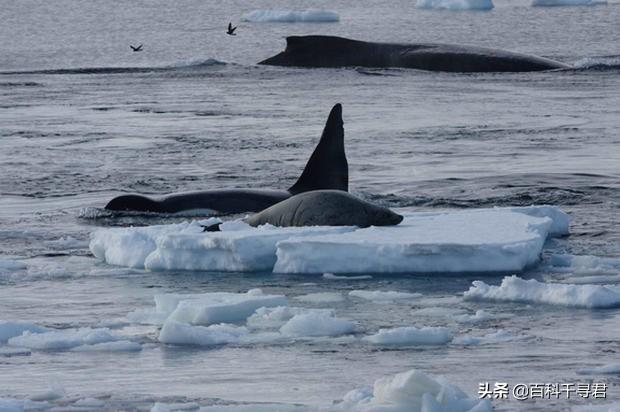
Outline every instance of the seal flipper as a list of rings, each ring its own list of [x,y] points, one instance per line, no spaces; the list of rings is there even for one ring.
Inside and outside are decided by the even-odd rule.
[[[320,140],[296,183],[287,190],[293,195],[304,192],[316,190],[335,190],[348,191],[348,165],[345,153],[344,144],[344,131],[342,117],[342,108],[341,104],[336,104],[332,109],[329,115]]]

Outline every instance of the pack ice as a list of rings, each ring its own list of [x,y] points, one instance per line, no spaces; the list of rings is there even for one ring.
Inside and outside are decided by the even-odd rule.
[[[568,234],[569,216],[554,206],[532,206],[530,207],[482,209],[438,212],[403,212],[405,219],[400,225],[391,227],[371,227],[363,229],[352,227],[309,227],[279,228],[268,225],[253,228],[241,222],[226,222],[221,226],[222,232],[203,232],[199,222],[188,222],[177,224],[135,228],[113,228],[97,230],[91,234],[90,250],[97,258],[116,265],[154,270],[255,271],[272,271],[280,273],[408,273],[517,272],[537,263],[547,237]]]

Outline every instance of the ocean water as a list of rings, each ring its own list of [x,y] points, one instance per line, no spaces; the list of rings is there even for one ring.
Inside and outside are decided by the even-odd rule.
[[[0,397],[23,398],[45,391],[50,383],[63,386],[68,398],[99,397],[109,410],[148,410],[156,401],[195,402],[201,405],[270,402],[326,407],[355,387],[372,384],[377,378],[415,368],[447,379],[475,397],[479,382],[608,382],[608,401],[620,401],[619,375],[581,376],[576,370],[620,361],[620,311],[575,309],[534,304],[468,302],[460,298],[475,279],[498,285],[504,275],[373,275],[372,279],[330,281],[318,276],[228,273],[170,272],[153,273],[109,266],[94,260],[88,249],[89,234],[98,227],[178,222],[184,217],[91,218],[114,195],[137,192],[155,194],[228,187],[286,188],[295,181],[320,134],[331,105],[342,102],[351,192],[387,206],[414,210],[552,204],[571,214],[571,235],[549,243],[543,257],[564,254],[620,257],[619,203],[620,199],[620,3],[588,7],[530,7],[529,2],[498,0],[489,12],[416,10],[414,1],[207,1],[117,0],[106,2],[79,0],[0,0],[0,258],[24,261],[28,269],[0,271],[0,320],[25,320],[55,329],[112,325],[143,344],[140,352],[33,351],[27,356],[0,355]],[[316,292],[346,292],[357,289],[421,292],[425,298],[414,303],[370,304],[351,299],[329,304],[294,303],[306,307],[329,307],[356,323],[360,331],[375,331],[380,327],[417,325],[450,326],[460,334],[484,335],[501,329],[529,337],[491,345],[422,347],[387,350],[345,340],[331,339],[199,348],[159,344],[156,327],[112,324],[136,309],[152,307],[154,293],[239,292],[254,288],[291,297]],[[372,41],[461,43],[501,48],[553,58],[576,66],[574,70],[518,74],[448,74],[396,69],[301,69],[256,66],[257,62],[284,49],[287,34],[331,34]],[[339,12],[339,23],[238,23],[243,13],[264,8],[290,9],[323,8]],[[481,308],[497,317],[481,325],[454,325],[450,316],[431,316],[413,312],[426,307],[449,307],[471,312]],[[567,410],[594,400],[494,401],[495,410]],[[520,275],[526,278],[570,281],[573,274],[556,271],[544,263]],[[224,34],[229,21],[239,25],[236,38]],[[616,264],[603,273],[617,279],[620,270]],[[133,54],[127,45],[142,43],[145,51]]]

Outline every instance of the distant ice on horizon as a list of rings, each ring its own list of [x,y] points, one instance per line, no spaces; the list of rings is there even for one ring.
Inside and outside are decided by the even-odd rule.
[[[255,23],[270,22],[288,23],[301,22],[339,22],[339,17],[338,13],[332,11],[315,9],[297,10],[275,9],[259,9],[247,13],[242,16],[242,21]]]
[[[568,6],[584,6],[605,5],[609,3],[605,0],[532,0],[531,6],[536,7],[545,7]]]
[[[457,11],[466,10],[490,10],[494,8],[493,0],[418,0],[416,6],[419,9],[433,9]]]

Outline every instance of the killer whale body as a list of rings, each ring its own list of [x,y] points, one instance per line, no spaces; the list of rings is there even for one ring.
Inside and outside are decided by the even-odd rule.
[[[316,147],[297,182],[287,190],[239,189],[226,189],[184,193],[170,195],[159,199],[155,199],[140,195],[124,195],[114,198],[105,206],[105,210],[172,214],[192,210],[208,210],[222,214],[229,214],[247,212],[257,212],[267,208],[298,193],[315,190],[328,189],[348,191],[348,165],[344,148],[344,133],[341,104],[336,104],[331,110],[319,142]]]
[[[286,38],[287,46],[284,51],[259,63],[265,65],[308,67],[312,68],[357,67],[382,68],[408,68],[431,71],[458,72],[520,72],[539,71],[570,68],[566,64],[545,58],[502,50],[460,45],[422,43],[414,44],[373,43],[332,36],[312,35],[310,36],[291,36]]]

